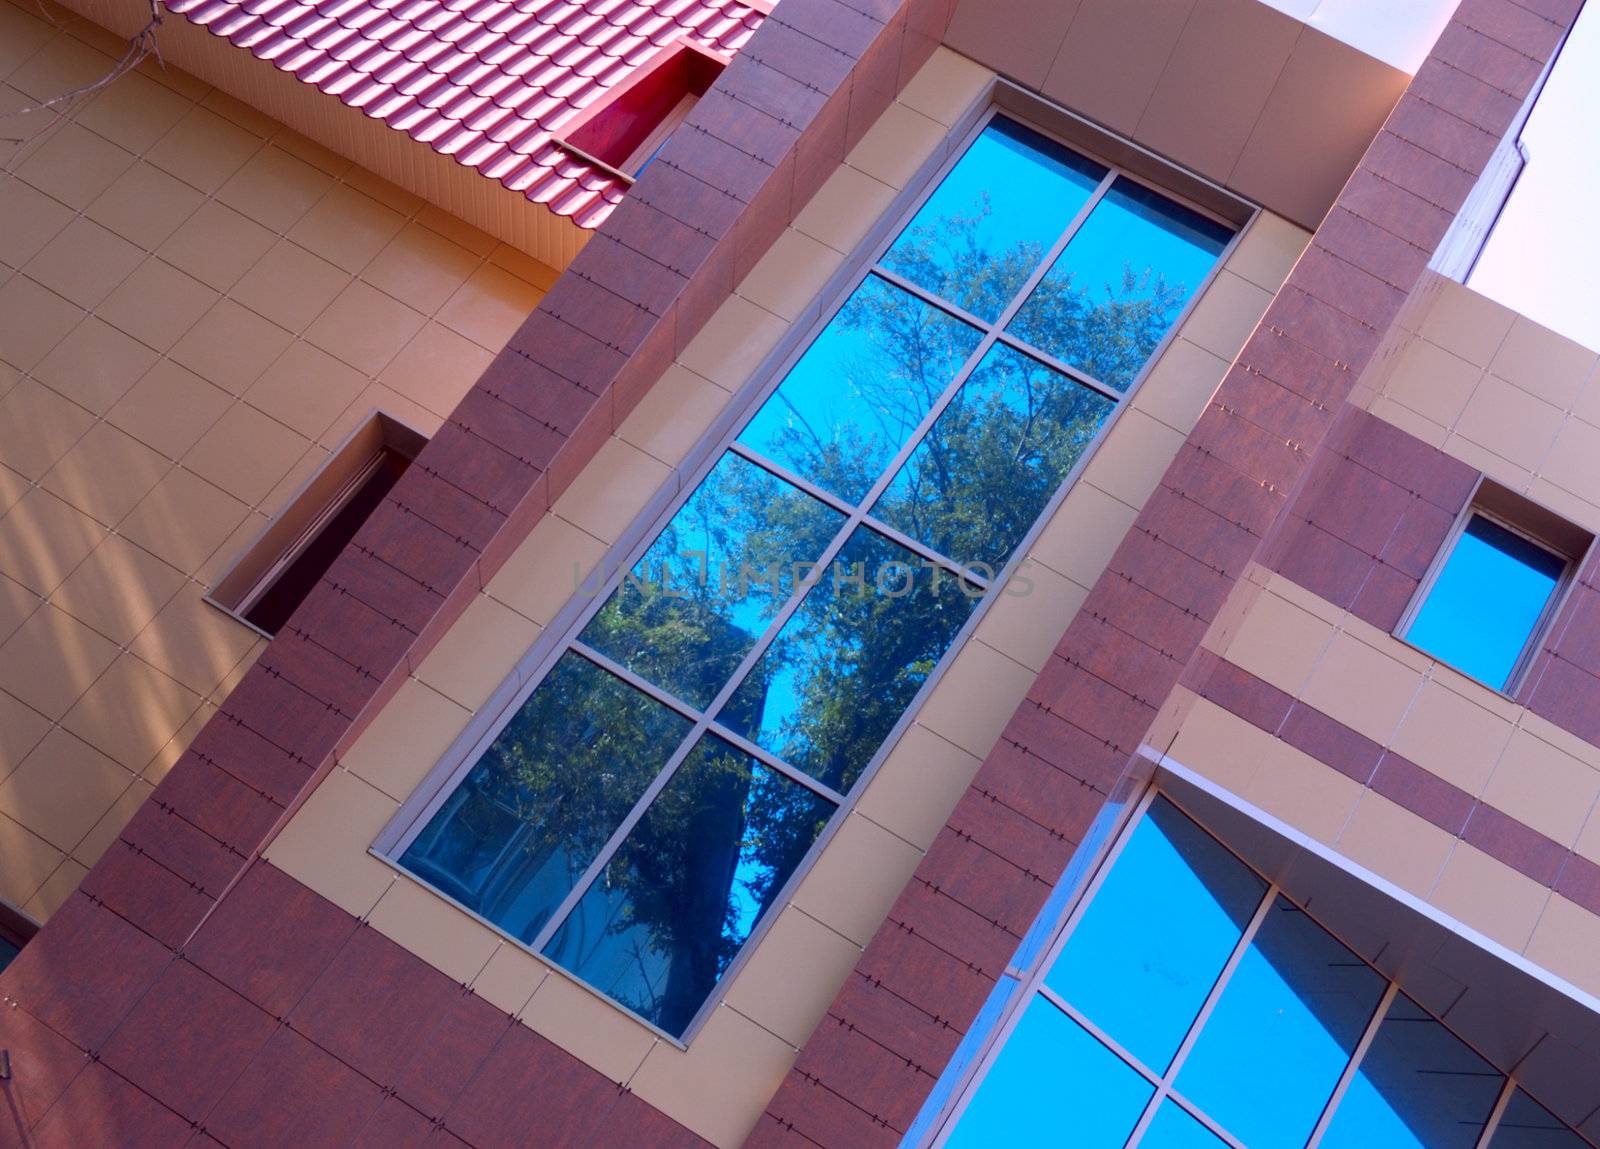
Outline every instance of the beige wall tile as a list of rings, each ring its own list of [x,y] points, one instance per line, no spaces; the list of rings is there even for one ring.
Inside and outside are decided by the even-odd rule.
[[[280,234],[289,231],[299,220],[334,184],[328,174],[277,147],[267,146],[254,153],[237,172],[230,177],[217,194],[219,200]]]
[[[0,688],[52,719],[60,719],[118,655],[116,645],[48,602],[32,614],[0,648]]]
[[[345,288],[304,333],[307,340],[366,374],[376,376],[423,325],[424,317],[404,304],[359,280]]]
[[[412,223],[403,228],[362,271],[362,278],[381,290],[424,314],[433,314],[464,284],[481,262],[480,257],[428,228]]]
[[[148,258],[110,294],[97,311],[108,322],[154,348],[167,352],[214,305],[218,297],[214,290],[157,258]]]
[[[117,839],[122,830],[153,791],[154,787],[150,782],[136,778],[77,844],[72,853],[72,859],[85,867],[93,866]]]
[[[73,329],[45,358],[34,371],[34,377],[60,395],[96,414],[103,414],[133,386],[134,382],[157,362],[157,353],[96,316],[90,316]],[[30,436],[43,428],[34,426],[25,428]],[[76,425],[78,420],[69,418],[69,424]]]
[[[115,63],[113,59],[71,36],[59,36],[52,39],[11,73],[7,82],[12,86],[37,100],[48,99],[99,79]]]
[[[846,159],[851,166],[895,188],[903,188],[946,139],[948,130],[944,124],[902,103],[893,103],[880,115]]]
[[[941,45],[908,82],[897,98],[899,102],[946,126],[953,126],[977,100],[995,75],[988,69]]]
[[[482,707],[498,687],[511,674],[542,631],[540,627],[486,594],[479,594],[417,669],[417,677],[470,711]]]
[[[1222,653],[1230,661],[1279,688],[1293,694],[1302,688],[1333,639],[1334,629],[1327,621],[1304,610],[1269,590],[1256,597]]]
[[[1457,844],[1429,899],[1433,905],[1512,950],[1521,952],[1527,944],[1549,896],[1546,888],[1461,841]]]
[[[498,936],[413,880],[402,876],[388,887],[367,917],[372,926],[417,956],[459,983],[468,983],[481,971],[500,942]]]
[[[171,89],[135,72],[127,72],[91,99],[75,117],[77,122],[134,153],[141,154],[150,148],[192,108],[192,102]]]
[[[189,582],[130,645],[131,651],[198,693],[210,694],[224,678],[251,650],[257,639],[256,633],[237,620],[202,601],[202,589]]]
[[[292,342],[292,334],[229,299],[221,299],[189,330],[172,351],[174,360],[213,384],[234,395],[241,395]]]
[[[40,482],[42,487],[108,527],[117,524],[149,493],[171,468],[171,461],[106,422],[93,425]]]
[[[1556,407],[1570,408],[1584,383],[1600,360],[1596,353],[1520,315],[1515,320],[1490,364],[1490,371],[1496,376]]]
[[[1600,771],[1520,729],[1512,735],[1482,794],[1484,801],[1563,845],[1573,844],[1600,795]]]
[[[25,269],[32,280],[80,307],[94,308],[138,266],[145,253],[114,232],[80,216],[65,227],[31,259]]]
[[[221,416],[232,402],[231,396],[170,359],[162,359],[136,382],[105,416],[109,422],[174,461],[183,456]]]
[[[279,326],[297,333],[302,332],[350,283],[349,273],[288,240],[281,240],[248,270],[229,292],[233,298]]]
[[[980,758],[987,757],[1018,704],[1022,701],[1036,676],[1034,671],[975,639],[970,639],[951,663],[918,714],[918,721],[929,729]]]
[[[917,723],[910,725],[869,782],[856,807],[864,815],[892,833],[926,851],[982,765],[982,759]]]
[[[1468,403],[1482,374],[1481,368],[1425,340],[1416,339],[1408,343],[1397,361],[1392,375],[1385,386],[1385,393],[1394,401],[1444,427],[1454,427]]]
[[[1001,594],[994,601],[975,633],[978,639],[1037,673],[1045,665],[1059,640],[1087,597],[1087,589],[1033,560],[1025,559],[1015,569]]]
[[[1169,345],[1134,394],[1131,405],[1186,435],[1198,420],[1228,369],[1227,361],[1183,338],[1178,338]]]
[[[364,268],[405,224],[405,216],[350,186],[339,185],[316,203],[289,231],[289,238],[353,274]]]
[[[122,654],[88,690],[62,721],[66,728],[132,772],[140,772],[202,704],[202,697],[133,655]]]
[[[1525,952],[1529,959],[1591,994],[1600,993],[1600,917],[1562,897],[1552,895],[1534,930]]]
[[[436,414],[448,415],[493,360],[490,352],[437,322],[428,322],[379,375],[379,382]]]
[[[1352,860],[1415,895],[1425,897],[1434,885],[1456,841],[1451,835],[1378,794],[1367,790],[1361,796],[1354,810],[1335,843],[1338,850]]]
[[[405,800],[466,726],[473,712],[416,679],[407,679],[340,761],[343,767],[399,802]]]
[[[82,319],[84,311],[76,305],[36,283],[25,274],[16,274],[0,283],[0,358],[18,369],[30,370]]]
[[[63,853],[9,817],[0,816],[0,897],[16,907],[28,903],[58,868],[64,857]]]
[[[738,293],[766,310],[792,322],[814,302],[820,290],[842,263],[840,252],[794,228],[789,228],[779,235],[767,252],[747,274],[737,287]]]
[[[1473,795],[1481,792],[1513,732],[1512,722],[1453,691],[1438,681],[1425,681],[1403,720],[1392,744],[1398,753]]]
[[[620,1085],[629,1081],[659,1039],[649,1029],[600,996],[561,973],[555,972],[543,979],[518,1017],[523,1023]]]
[[[1279,744],[1269,735],[1212,703],[1199,699],[1193,705],[1168,753],[1175,760],[1239,794],[1244,793],[1262,767],[1276,755]]]
[[[1418,331],[1423,338],[1461,358],[1479,366],[1488,366],[1511,329],[1516,314],[1508,308],[1462,285],[1447,281],[1442,286]]]
[[[158,253],[164,260],[218,291],[227,291],[277,242],[274,233],[243,215],[215,201],[207,201],[160,246]]]
[[[1374,416],[1437,448],[1442,448],[1450,433],[1445,427],[1399,403],[1387,395],[1380,395],[1374,399],[1368,410]]]
[[[1569,417],[1564,421],[1540,470],[1546,480],[1592,503],[1600,497],[1600,429],[1579,419]]]
[[[36,482],[70,449],[93,424],[93,414],[60,394],[32,379],[24,378],[15,385],[0,402],[0,459],[7,467]]]
[[[309,440],[248,405],[239,404],[230,408],[183,459],[184,467],[247,505],[258,506],[304,454]]]
[[[848,165],[840,165],[794,219],[793,227],[842,253],[852,253],[888,208],[897,193],[895,188]]]
[[[42,923],[52,916],[76,889],[88,872],[86,867],[67,857],[50,875],[35,894],[22,907],[24,912]]]
[[[354,915],[365,918],[396,879],[393,870],[366,852],[366,848],[397,810],[398,803],[349,772],[336,766],[312,793],[303,806],[267,847],[263,856],[280,869]],[[446,904],[430,894],[429,898],[441,906]]]
[[[594,457],[554,505],[555,512],[590,535],[613,543],[668,479],[671,473],[664,464],[614,436],[604,443]]]
[[[1137,517],[1137,510],[1087,483],[1080,482],[1074,486],[1040,534],[1030,552],[1030,557],[1081,585],[1092,587]]]
[[[1554,440],[1563,418],[1560,409],[1490,374],[1485,376],[1473,394],[1456,427],[1459,434],[1519,466],[1530,470],[1538,468]]]
[[[798,888],[792,904],[862,947],[867,944],[914,870],[923,852],[855,811],[851,811],[844,820]]]
[[[366,376],[325,352],[305,342],[296,342],[266,370],[244,395],[247,404],[308,440],[316,440],[361,393],[367,385]],[[282,481],[281,472],[273,483]]]
[[[18,178],[9,178],[0,184],[0,212],[7,221],[7,226],[0,234],[0,262],[14,268],[26,263],[67,226],[74,218],[73,210]]]
[[[178,467],[171,470],[118,527],[120,533],[185,572],[194,572],[249,514],[247,505],[188,470]]]
[[[678,364],[672,364],[661,376],[617,430],[617,436],[672,467],[681,463],[691,448],[701,441],[711,424],[728,406],[730,396],[725,390]]]
[[[729,987],[724,1003],[797,1048],[803,1046],[861,956],[862,948],[791,906],[783,909]]]
[[[52,596],[51,602],[118,644],[129,644],[184,585],[185,574],[118,535],[109,535],[70,574]]]
[[[1082,479],[1130,506],[1141,507],[1153,492],[1184,441],[1184,435],[1133,406],[1123,412],[1084,472]]]
[[[454,331],[491,350],[499,350],[544,297],[541,290],[496,266],[483,266],[474,272],[438,311],[436,318]]]
[[[1277,292],[1310,240],[1310,234],[1287,220],[1263,210],[1257,214],[1226,263],[1227,269],[1268,292]]]
[[[1260,319],[1272,297],[1272,293],[1225,267],[1202,295],[1182,329],[1183,337],[1221,358],[1232,361]]]
[[[1267,754],[1241,793],[1245,799],[1319,841],[1330,844],[1337,840],[1364,790],[1361,785],[1332,768],[1282,742],[1273,741],[1265,747]]]
[[[136,160],[132,153],[70,121],[55,130],[16,167],[15,174],[33,186],[75,210],[84,210]]]
[[[549,967],[518,946],[503,940],[471,984],[472,991],[507,1014],[515,1015],[526,1005],[539,985],[550,975]]]
[[[261,138],[206,108],[194,107],[146,153],[148,160],[201,191],[215,194],[263,144]]]
[[[0,571],[40,597],[49,595],[99,543],[105,534],[104,528],[55,496],[35,487],[26,492],[0,520]]]
[[[722,1149],[733,1149],[744,1141],[794,1060],[795,1051],[787,1044],[730,1008],[717,1008],[686,1053],[662,1042],[653,1048],[630,1083],[632,1092]]]
[[[587,587],[597,592],[602,579],[591,575],[606,552],[607,544],[575,526],[557,514],[546,514],[486,586],[487,593],[541,625],[547,625],[572,596]]]
[[[60,727],[50,732],[0,787],[0,811],[63,852],[71,851],[136,779],[134,775]]]
[[[1326,653],[1313,672],[1301,696],[1308,703],[1378,742],[1387,744],[1421,685],[1421,676],[1414,670],[1343,632],[1334,637]]]
[[[51,727],[50,720],[5,692],[0,691],[0,781],[9,775],[41,740]]]
[[[743,386],[787,329],[787,324],[780,318],[739,296],[729,298],[713,315],[677,358],[679,364],[730,391],[736,391]]]

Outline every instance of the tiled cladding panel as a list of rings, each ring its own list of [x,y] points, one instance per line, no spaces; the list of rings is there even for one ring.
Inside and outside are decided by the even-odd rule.
[[[895,1145],[1015,948],[1018,932],[1040,911],[1069,858],[1091,859],[1098,846],[1090,837],[1108,800],[1136,792],[1144,769],[1134,755],[1210,625],[1278,520],[1361,372],[1373,358],[1470,186],[1578,6],[1568,2],[1530,31],[1511,0],[1468,0],[1419,72],[1418,87],[1403,96],[1251,337],[984,765],[796,1063],[752,1139],[752,1145]],[[1393,163],[1408,146],[1429,153],[1438,163]],[[1008,4],[1016,14],[1042,20],[1045,5]],[[1515,32],[1495,34],[1497,12]]]
[[[620,201],[628,184],[557,145],[551,137],[670,41],[683,37],[726,57],[739,50],[762,20],[761,8],[732,0],[326,0],[173,0],[166,7],[282,70],[565,217],[591,229]]]

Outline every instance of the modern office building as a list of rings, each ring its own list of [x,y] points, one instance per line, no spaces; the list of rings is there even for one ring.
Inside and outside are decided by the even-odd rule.
[[[1581,0],[500,0],[6,0],[0,7],[0,922],[0,1147],[853,1148],[1594,1149],[1600,1124],[1600,357],[1466,285],[1523,161],[1516,141]]]

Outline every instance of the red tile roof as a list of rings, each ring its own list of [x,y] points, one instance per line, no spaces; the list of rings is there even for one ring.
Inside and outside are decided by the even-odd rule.
[[[596,227],[627,190],[623,180],[560,147],[551,137],[582,110],[597,101],[663,45],[682,36],[726,56],[738,50],[760,23],[763,10],[741,0],[320,0],[171,0],[164,6],[279,68],[446,155],[586,228]]]

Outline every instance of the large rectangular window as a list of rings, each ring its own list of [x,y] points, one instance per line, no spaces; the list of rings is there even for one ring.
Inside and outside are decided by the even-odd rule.
[[[1164,798],[1156,796],[1128,833],[1016,1010],[1015,1020],[932,1142],[947,1149],[1060,1144],[1079,1149],[1470,1149],[1546,1145],[1575,1149],[1588,1145],[1446,1027]],[[908,1148],[930,1143],[921,1136],[906,1139]]]
[[[411,816],[387,852],[414,875],[674,1038],[682,1038],[934,674],[1045,508],[1085,456],[1156,347],[1220,258],[1232,230],[1010,118],[992,116],[684,497],[587,606],[445,788]]]

